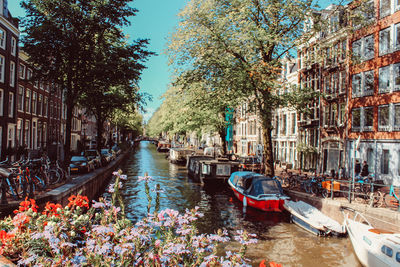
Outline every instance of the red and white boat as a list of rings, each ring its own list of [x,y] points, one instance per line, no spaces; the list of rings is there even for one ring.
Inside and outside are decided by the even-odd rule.
[[[284,208],[284,202],[290,198],[284,194],[280,183],[277,179],[265,176],[257,173],[246,171],[239,171],[231,174],[228,183],[231,187],[236,197],[242,202],[244,206],[248,206],[265,211],[274,211],[281,212]]]

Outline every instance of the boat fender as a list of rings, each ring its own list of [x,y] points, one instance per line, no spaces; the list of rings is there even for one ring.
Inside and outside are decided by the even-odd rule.
[[[243,197],[243,206],[247,207],[247,198],[245,197]]]

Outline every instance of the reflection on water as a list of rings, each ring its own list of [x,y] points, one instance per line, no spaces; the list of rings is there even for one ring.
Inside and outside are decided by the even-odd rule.
[[[231,233],[241,229],[258,235],[259,242],[249,247],[247,255],[255,266],[264,259],[280,263],[284,266],[360,266],[353,252],[350,240],[346,238],[319,238],[290,223],[290,219],[287,213],[266,213],[248,207],[244,212],[242,204],[234,197],[227,184],[223,182],[209,184],[202,186],[188,178],[185,166],[170,164],[163,153],[158,153],[155,146],[148,142],[141,142],[140,146],[136,149],[121,167],[124,173],[128,175],[128,179],[125,183],[122,192],[128,218],[135,221],[147,215],[147,199],[144,189],[144,182],[137,182],[137,176],[143,176],[146,172],[154,179],[148,183],[151,188],[155,188],[156,184],[160,184],[161,188],[164,192],[160,194],[160,209],[170,208],[182,212],[198,205],[205,216],[199,220],[198,227],[200,231],[209,233],[214,232],[220,228],[225,228]],[[236,242],[226,244],[225,250],[235,250],[239,248]],[[152,212],[155,203],[152,203]]]

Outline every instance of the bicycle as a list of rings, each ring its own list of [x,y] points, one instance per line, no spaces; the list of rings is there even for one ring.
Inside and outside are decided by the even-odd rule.
[[[3,192],[7,193],[12,196],[15,200],[18,200],[19,198],[18,191],[13,177],[13,173],[8,170],[4,168],[0,167],[0,176],[2,180],[2,187],[5,186],[5,187],[4,191],[3,188],[0,193],[1,194],[0,199],[5,199],[5,196],[3,196]]]
[[[392,184],[390,187],[389,193],[385,193],[383,196],[383,200],[385,207],[392,208],[398,208],[399,206],[400,197],[399,196],[399,190],[397,190],[397,194],[395,188]]]
[[[328,196],[328,191],[325,187],[324,189],[322,182],[326,180],[325,179],[324,177],[312,177],[310,181],[310,193],[317,196],[320,195],[324,198],[327,198]]]

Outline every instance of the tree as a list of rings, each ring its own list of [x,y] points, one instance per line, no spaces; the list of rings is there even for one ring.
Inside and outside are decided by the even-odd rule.
[[[100,83],[98,76],[93,77],[94,73],[100,71],[96,62],[99,53],[93,53],[98,48],[111,48],[102,45],[108,39],[116,41],[124,38],[121,27],[129,24],[128,18],[136,14],[137,10],[128,6],[129,0],[109,0],[105,1],[99,0],[86,1],[82,0],[67,0],[63,1],[53,0],[24,0],[21,5],[26,11],[27,15],[22,24],[23,28],[23,50],[29,54],[29,61],[36,68],[33,78],[37,80],[53,83],[63,90],[67,113],[66,123],[65,158],[69,161],[73,109],[86,93],[90,92],[93,88],[92,80]],[[140,50],[145,43],[142,39],[131,47]],[[140,59],[133,57],[126,60],[140,61]],[[143,67],[138,65],[138,74]],[[104,51],[107,56],[109,51]],[[112,46],[113,49],[119,46]]]
[[[292,104],[299,107],[306,103],[316,95],[307,88],[298,88],[296,92],[297,98],[292,97],[287,94],[280,94],[279,90],[284,86],[279,80],[281,60],[293,52],[294,48],[312,36],[313,32],[304,33],[303,29],[307,20],[312,13],[314,6],[312,0],[302,0],[298,1],[280,0],[267,1],[263,0],[192,0],[179,15],[181,19],[179,26],[170,39],[169,46],[170,61],[175,67],[178,77],[184,76],[180,83],[188,86],[195,80],[202,79],[206,85],[207,90],[197,96],[201,97],[211,92],[218,99],[233,103],[245,100],[249,103],[253,110],[257,110],[262,124],[264,148],[265,170],[267,174],[274,175],[273,153],[271,135],[272,127],[272,111],[278,107]]]

